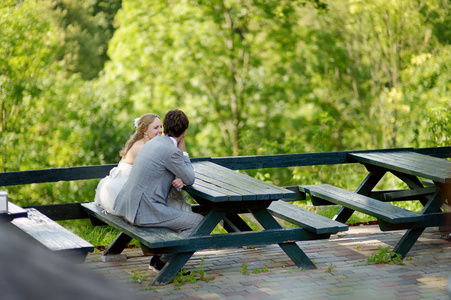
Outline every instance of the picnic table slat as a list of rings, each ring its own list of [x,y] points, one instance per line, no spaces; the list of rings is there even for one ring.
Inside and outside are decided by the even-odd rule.
[[[263,182],[254,178],[215,164],[210,162],[197,162],[193,164],[196,174],[198,173],[210,178],[214,178],[217,182],[221,182],[221,184],[234,185],[246,191],[246,194],[257,194],[257,200],[276,200],[278,199],[292,197],[294,193],[286,189]]]
[[[59,253],[72,256],[78,262],[83,262],[88,252],[92,252],[94,250],[94,246],[57,223],[35,209],[29,207],[27,217],[17,218],[11,221],[11,224],[18,228],[52,251],[59,252]]]
[[[211,201],[223,202],[230,201],[239,201],[242,197],[238,195],[235,196],[224,194],[223,191],[219,191],[215,188],[209,185],[202,182],[194,182],[196,183],[192,186],[188,186],[185,188],[188,193],[192,196],[199,196]]]
[[[258,198],[255,194],[249,194],[249,192],[235,185],[228,183],[219,181],[213,178],[204,175],[200,173],[196,173],[196,180],[195,185],[200,185],[224,194],[230,196],[234,195],[239,197],[244,200],[253,200]],[[244,192],[244,197],[243,195]]]
[[[427,178],[442,183],[451,183],[451,161],[446,160],[425,155],[413,152],[404,152],[391,152],[369,153],[358,153],[348,154],[351,158],[362,163],[374,165],[411,175]]]
[[[272,187],[267,185],[261,181],[257,181],[253,178],[244,174],[226,168],[212,163],[206,162],[193,163],[196,174],[200,174],[222,185],[224,184],[227,186],[239,186],[247,194],[253,194],[263,191],[261,190],[275,191]],[[246,187],[242,186],[243,182],[246,182]]]
[[[27,217],[27,210],[11,202],[8,202],[8,212],[0,213],[0,222],[9,222],[13,220],[14,218]]]
[[[390,223],[401,223],[420,222],[425,218],[421,215],[404,209],[369,197],[352,192],[327,184],[322,184],[318,185],[309,185],[299,187],[311,195],[311,196],[326,200],[343,206],[375,217]]]
[[[183,244],[183,237],[171,230],[166,228],[153,227],[151,228],[141,227],[130,224],[124,218],[104,213],[102,208],[91,202],[92,203],[82,203],[81,206],[90,214],[109,225],[115,227],[119,226],[123,232],[129,236],[137,239],[138,240],[143,239],[147,240],[150,244],[149,246],[153,248],[160,248]]]
[[[348,225],[346,225],[315,213],[289,203],[288,203],[281,200],[272,202],[268,208],[271,214],[275,216],[283,219],[305,229],[313,232],[317,234],[330,234],[348,230]]]

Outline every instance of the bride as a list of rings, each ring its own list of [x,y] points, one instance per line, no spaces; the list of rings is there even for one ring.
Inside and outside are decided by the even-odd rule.
[[[122,158],[118,164],[118,166],[111,169],[109,175],[102,179],[99,183],[96,189],[95,202],[98,206],[102,207],[106,212],[115,215],[113,207],[118,194],[128,178],[134,161],[138,153],[145,144],[154,137],[162,134],[162,124],[160,118],[154,114],[148,113],[135,120],[135,126],[136,130],[126,143],[124,149],[119,152]],[[191,211],[191,206],[186,202],[182,193],[174,188],[172,188],[169,194],[167,205],[182,210]],[[173,181],[181,181],[179,178]]]

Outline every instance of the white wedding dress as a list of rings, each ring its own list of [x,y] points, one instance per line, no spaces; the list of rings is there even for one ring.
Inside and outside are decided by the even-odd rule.
[[[102,179],[99,183],[96,189],[96,193],[94,202],[99,206],[103,208],[107,213],[116,215],[113,208],[118,194],[127,180],[133,165],[120,162],[117,167],[111,168],[109,175]],[[187,203],[183,194],[172,187],[168,197],[167,206],[185,211],[191,211],[191,205]]]

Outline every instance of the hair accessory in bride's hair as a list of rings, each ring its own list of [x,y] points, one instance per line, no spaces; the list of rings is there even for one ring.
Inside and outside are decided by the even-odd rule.
[[[138,126],[140,118],[135,118],[134,123],[135,128],[138,128]]]

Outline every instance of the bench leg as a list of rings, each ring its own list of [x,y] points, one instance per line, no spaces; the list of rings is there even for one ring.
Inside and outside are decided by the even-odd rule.
[[[402,255],[402,258],[404,258],[413,246],[417,240],[421,235],[426,228],[414,228],[412,229],[408,229],[402,238],[395,247],[394,252]],[[437,190],[422,210],[421,214],[433,213],[439,210],[442,203],[441,199],[441,195],[439,190]]]
[[[316,269],[316,266],[300,248],[295,242],[288,242],[286,243],[280,243],[278,244],[282,249],[292,260],[299,268],[308,269]],[[259,209],[257,210],[251,210],[251,212],[260,224],[266,229],[275,229],[282,228],[280,225],[266,209]]]
[[[310,259],[299,247],[296,243],[292,242],[288,243],[280,244],[279,245],[282,249],[292,260],[297,266],[297,267],[305,269],[315,269],[317,268],[313,262]]]
[[[222,211],[210,210],[212,211],[208,212],[204,218],[194,231],[191,234],[191,236],[202,235],[206,235],[210,234],[219,222],[223,219],[226,214],[226,212]]]
[[[143,254],[146,255],[153,255],[153,250],[151,249],[147,246],[140,242],[139,244]]]
[[[344,207],[342,207],[338,212],[332,219],[333,220],[343,223],[343,224],[347,222],[347,221],[351,216],[354,212],[354,210]]]
[[[108,247],[104,252],[103,256],[110,255],[116,255],[121,254],[123,250],[127,247],[128,243],[133,239],[131,237],[121,232],[115,239]]]
[[[195,252],[189,252],[187,253],[180,253],[174,254],[165,266],[155,278],[152,283],[152,285],[162,285],[170,283],[191,257]]]
[[[372,167],[368,169],[370,173],[367,176],[356,190],[356,193],[367,196],[369,196],[372,190],[382,178],[386,172],[385,170],[377,168]],[[342,207],[339,211],[333,218],[333,220],[343,223],[346,223],[351,216],[354,212],[354,210],[344,207]]]
[[[173,254],[169,261],[152,282],[153,285],[161,285],[170,283],[180,270],[186,263],[190,259],[194,252],[188,252],[184,253],[177,253]],[[227,213],[225,211],[221,211],[211,210],[206,215],[202,221],[192,233],[191,236],[202,235],[208,235],[224,217]]]

